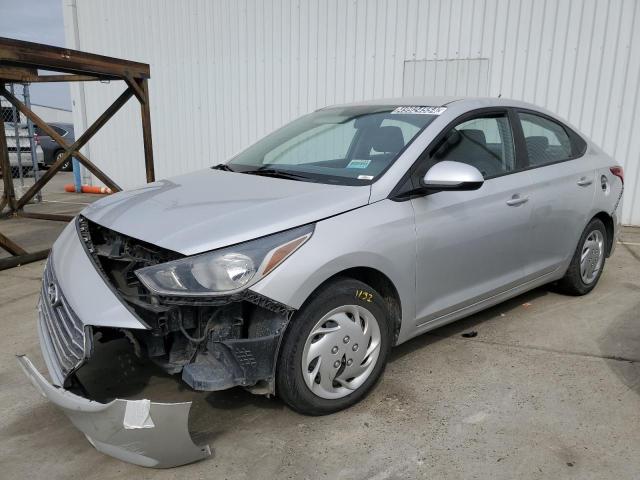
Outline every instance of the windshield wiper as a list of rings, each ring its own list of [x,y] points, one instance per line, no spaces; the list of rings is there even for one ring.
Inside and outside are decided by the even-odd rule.
[[[289,179],[294,180],[302,180],[311,181],[310,177],[294,173],[286,172],[281,170],[273,169],[258,169],[256,170],[245,171],[241,173],[257,175],[266,176],[277,178]]]
[[[231,167],[226,164],[221,163],[211,167],[211,169],[221,170],[223,171],[236,172]]]

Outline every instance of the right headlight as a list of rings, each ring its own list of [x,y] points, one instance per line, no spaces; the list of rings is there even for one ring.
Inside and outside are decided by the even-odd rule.
[[[142,283],[153,293],[162,296],[212,296],[227,295],[247,288],[268,274],[305,243],[313,233],[314,225],[307,225],[229,247],[181,259],[136,270],[135,273]]]

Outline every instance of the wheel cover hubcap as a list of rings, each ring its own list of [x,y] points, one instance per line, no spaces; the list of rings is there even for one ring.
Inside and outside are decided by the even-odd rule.
[[[604,238],[602,233],[598,230],[594,230],[586,238],[582,248],[580,263],[580,272],[582,280],[585,284],[591,284],[597,277],[601,269],[604,258]]]
[[[345,305],[332,310],[322,317],[312,329],[305,343],[302,358],[302,370],[305,383],[312,392],[321,398],[334,399],[345,397],[361,386],[369,377],[376,365],[379,356],[381,340],[380,328],[376,319],[366,308],[356,305]]]

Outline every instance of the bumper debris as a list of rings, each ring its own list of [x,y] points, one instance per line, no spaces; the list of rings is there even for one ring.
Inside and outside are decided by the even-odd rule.
[[[194,462],[212,455],[208,445],[198,446],[194,444],[188,430],[188,418],[191,402],[179,403],[157,403],[146,400],[133,400],[117,399],[105,404],[83,398],[67,390],[51,385],[34,366],[26,356],[20,355],[17,360],[27,376],[40,392],[67,415],[76,428],[83,432],[89,441],[98,451],[127,462],[147,467],[160,468],[169,468]]]

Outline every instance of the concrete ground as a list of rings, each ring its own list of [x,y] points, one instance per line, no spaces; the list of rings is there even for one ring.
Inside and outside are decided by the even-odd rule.
[[[206,441],[214,448],[214,456],[201,462],[171,470],[157,471],[129,465],[98,453],[62,414],[36,393],[15,362],[15,353],[27,353],[41,369],[43,365],[36,337],[34,310],[42,262],[0,273],[0,321],[3,328],[0,338],[0,477],[10,479],[112,479],[135,478],[174,479],[275,479],[395,479],[418,478],[453,479],[573,478],[578,479],[637,479],[640,475],[640,230],[626,229],[614,256],[609,260],[599,286],[590,295],[579,298],[557,295],[544,287],[397,347],[382,380],[368,398],[349,410],[325,417],[306,417],[294,413],[277,400],[256,397],[240,389],[210,394],[190,392],[167,376],[148,371],[140,373],[137,362],[125,353],[117,354],[108,366],[125,373],[124,388],[114,375],[99,377],[108,367],[99,366],[85,378],[88,390],[102,394],[128,393],[132,398],[194,401],[190,423],[199,441]],[[475,338],[463,338],[461,333],[477,331]]]

